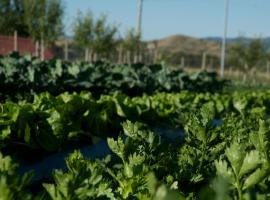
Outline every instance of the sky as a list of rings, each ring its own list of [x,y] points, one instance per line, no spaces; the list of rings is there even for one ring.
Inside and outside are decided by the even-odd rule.
[[[199,38],[206,37],[219,37],[223,35],[224,25],[224,0],[144,0],[143,8],[142,29],[142,36],[144,40],[150,40],[163,38],[172,35],[181,34]],[[137,21],[137,0],[64,0],[65,12],[65,26],[66,34],[72,36],[72,24],[79,10],[83,12],[91,10],[95,18],[102,14],[106,14],[108,18],[108,23],[113,23],[119,26],[119,35],[124,36],[128,29],[136,27]],[[270,0],[230,0],[229,12],[228,37],[246,36],[247,37],[265,37],[270,36]]]

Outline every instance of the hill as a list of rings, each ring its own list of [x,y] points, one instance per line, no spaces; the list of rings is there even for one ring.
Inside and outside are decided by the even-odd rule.
[[[204,52],[207,52],[208,55],[216,56],[218,57],[220,53],[220,43],[216,41],[214,41],[197,38],[181,35],[173,35],[175,36],[170,36],[159,40],[155,40],[149,41],[147,43],[149,47],[155,48],[159,49],[157,50],[163,52],[175,53],[179,53],[180,52],[189,55],[200,55]]]
[[[181,35],[175,35],[157,40],[147,41],[148,46],[153,48],[157,48],[159,50],[157,51],[172,53],[178,53],[180,52],[189,55],[200,55],[205,51],[209,55],[210,55],[218,57],[220,56],[221,45],[222,39],[221,37],[215,37],[197,38]],[[262,38],[262,42],[265,49],[267,49],[270,53],[270,37],[264,37],[266,38]],[[239,42],[240,37],[235,37],[237,38],[228,38],[227,41],[228,44],[232,44],[237,42],[238,40]],[[241,37],[242,41],[243,39],[246,44],[249,44],[254,38]]]
[[[242,40],[247,44],[248,44],[253,40],[256,38],[241,37],[237,37],[235,38],[228,38],[227,41],[228,44],[232,44],[237,42],[241,39]],[[207,38],[203,38],[201,39],[209,42],[212,42],[221,43],[222,39],[221,37],[208,37]],[[263,46],[265,47],[263,48],[270,50],[270,37],[264,37],[266,38],[261,38]]]

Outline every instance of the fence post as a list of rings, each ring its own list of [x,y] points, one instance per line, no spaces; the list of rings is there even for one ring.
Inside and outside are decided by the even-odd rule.
[[[122,45],[121,44],[118,50],[118,62],[120,65],[123,61],[122,55],[123,49]]]
[[[269,79],[270,71],[270,62],[268,60],[267,62],[267,76]]]
[[[156,64],[158,59],[158,53],[156,49],[154,49],[153,56],[153,63]]]
[[[14,51],[18,51],[18,37],[16,29],[14,32]]]
[[[243,79],[243,83],[246,83],[248,70],[249,70],[249,66],[246,64],[245,63],[244,68]]]
[[[93,61],[93,50],[91,48],[88,53],[89,54],[88,57],[88,62],[92,63]]]
[[[44,44],[44,40],[42,39],[41,39],[41,60],[44,61],[45,57],[44,53],[45,54]]]
[[[35,43],[35,56],[38,57],[39,57],[39,42],[37,40]]]
[[[138,61],[138,51],[136,49],[133,54],[133,63],[137,63]]]
[[[69,59],[68,56],[69,58],[68,53],[68,49],[69,51],[68,46],[68,42],[66,38],[65,43],[65,49],[64,47],[65,55],[64,57],[66,61],[67,60]]]
[[[205,52],[203,52],[202,61],[201,69],[204,70],[206,70],[206,61],[207,53]]]
[[[98,55],[95,51],[93,54],[93,60],[95,63],[98,59]]]
[[[142,63],[143,63],[144,57],[145,57],[144,53],[145,52],[140,49],[138,57],[139,57],[139,62]]]
[[[181,68],[184,68],[185,66],[185,59],[182,55],[181,60]]]
[[[128,64],[131,64],[131,52],[129,51],[127,51],[127,60]]]
[[[89,53],[89,48],[85,48],[85,61],[87,62],[88,61]]]
[[[214,61],[212,57],[210,60],[210,68],[213,73],[214,70],[214,66],[213,61]]]

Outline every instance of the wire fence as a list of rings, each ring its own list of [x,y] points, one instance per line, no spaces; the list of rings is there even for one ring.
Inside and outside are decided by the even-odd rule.
[[[193,55],[179,54],[171,54],[157,51],[155,47],[146,47],[140,53],[125,51],[121,48],[118,48],[107,55],[106,59],[114,63],[134,63],[141,62],[147,64],[163,63],[173,68],[180,68],[190,72],[196,72],[194,71],[204,70],[219,73],[220,71],[220,59],[219,57],[207,54],[207,49],[200,54]],[[41,58],[42,59],[49,59],[56,58],[69,61],[88,61],[90,62],[100,60],[99,56],[89,50],[77,45],[71,40],[67,40],[57,41],[54,46],[44,48],[41,42],[35,42],[30,38],[17,37],[16,31],[13,36],[0,35],[0,55],[5,55],[13,51],[18,51],[21,55],[30,54]],[[247,69],[245,67],[231,66],[227,63],[225,70],[225,77],[244,82],[265,82],[270,83],[270,64],[268,61],[266,65]]]

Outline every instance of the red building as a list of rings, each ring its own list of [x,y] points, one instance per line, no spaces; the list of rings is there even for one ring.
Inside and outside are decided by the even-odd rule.
[[[22,55],[26,54],[30,54],[35,55],[36,51],[36,46],[32,39],[28,38],[18,37],[12,36],[8,36],[0,35],[0,55],[6,55],[15,50],[17,46],[17,51]],[[44,53],[44,59],[50,59],[54,57],[54,55],[53,51],[49,48],[45,48]]]

